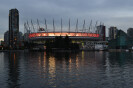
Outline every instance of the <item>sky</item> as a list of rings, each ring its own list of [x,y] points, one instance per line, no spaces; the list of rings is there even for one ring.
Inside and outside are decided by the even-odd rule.
[[[39,20],[39,24],[43,27],[44,23],[44,19],[48,20],[47,21],[48,28],[49,30],[52,29],[52,21],[54,18],[55,24],[55,29],[56,27],[58,31],[59,30],[61,17],[62,18],[63,24],[63,29],[64,31],[68,29],[68,23],[70,18],[71,22],[71,30],[75,30],[76,27],[75,26],[77,18],[79,22],[79,29],[82,29],[83,22],[85,19],[86,23],[86,28],[89,28],[90,22],[92,19],[93,25],[95,25],[97,20],[99,25],[101,21],[106,27],[106,32],[108,36],[108,28],[111,26],[115,26],[119,29],[123,30],[126,32],[128,28],[129,28],[133,27],[133,4],[132,6],[133,0],[0,0],[0,39],[3,38],[4,38],[4,32],[5,32],[9,29],[8,26],[8,18],[9,10],[15,8],[19,10],[20,21],[19,30],[22,32],[24,32],[24,22],[30,21],[29,22],[29,24],[32,18],[35,27],[37,24],[36,20],[38,19]]]

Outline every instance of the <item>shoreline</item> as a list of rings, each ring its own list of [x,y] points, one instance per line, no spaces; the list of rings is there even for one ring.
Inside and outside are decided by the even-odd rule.
[[[65,49],[53,49],[49,51],[45,50],[35,50],[25,49],[23,50],[0,50],[0,52],[17,52],[24,51],[25,52],[26,51],[31,52],[29,51],[34,52],[72,52],[85,51],[101,51],[105,52],[103,51],[112,52],[132,52],[132,50],[128,49],[111,49],[99,50],[89,49],[91,50],[87,49],[79,49],[75,50]]]
[[[34,52],[72,52],[85,51],[109,51],[107,50],[85,50],[81,49],[77,50],[73,50],[61,49],[56,49],[48,51],[46,50],[33,50],[26,49],[22,50],[0,50],[0,52],[14,52],[18,51],[16,52],[23,51],[27,51],[31,52],[29,51]]]

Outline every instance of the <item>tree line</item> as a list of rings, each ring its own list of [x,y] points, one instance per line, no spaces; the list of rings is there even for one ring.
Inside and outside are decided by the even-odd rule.
[[[55,39],[53,41],[47,40],[45,44],[46,48],[46,50],[58,49],[71,50],[79,50],[79,45],[76,43],[72,43],[72,41],[67,35],[64,39],[62,36],[57,36],[59,37],[55,37]]]

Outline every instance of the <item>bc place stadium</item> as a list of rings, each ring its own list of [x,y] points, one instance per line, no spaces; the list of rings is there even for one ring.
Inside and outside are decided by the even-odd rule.
[[[77,20],[75,28],[76,27],[74,30],[76,31],[70,31],[74,29],[69,29],[71,28],[70,25],[70,19],[68,25],[69,25],[68,30],[69,31],[63,31],[62,23],[62,19],[61,21],[61,25],[60,28],[57,29],[61,31],[56,31],[55,26],[54,19],[53,22],[53,29],[48,29],[47,24],[45,19],[45,22],[44,27],[40,26],[39,24],[40,24],[38,20],[37,21],[37,25],[36,29],[33,23],[31,19],[31,21],[29,24],[28,20],[25,24],[24,22],[24,31],[25,41],[36,43],[39,45],[40,43],[40,45],[45,44],[46,40],[52,40],[56,38],[54,37],[61,36],[64,38],[66,36],[68,36],[72,41],[73,42],[81,44],[80,43],[83,45],[87,42],[94,42],[105,41],[105,35],[106,37],[105,33],[106,35],[105,30],[105,26],[100,24],[101,25],[97,25],[97,21],[95,25],[95,26],[92,27],[92,20],[90,23],[88,29],[85,27],[85,19],[83,23],[83,27],[82,29],[78,29],[78,20]],[[48,31],[51,30],[53,31]]]
[[[82,29],[78,29],[78,19],[77,21],[75,31],[70,31],[73,29],[70,29],[70,20],[69,22],[69,26],[68,31],[63,31],[62,24],[62,19],[61,22],[61,26],[60,31],[56,31],[55,29],[54,20],[53,21],[53,29],[51,30],[54,30],[49,32],[50,29],[47,28],[46,20],[45,19],[45,23],[44,27],[40,27],[38,19],[37,22],[37,28],[35,28],[34,24],[33,23],[31,19],[31,26],[30,23],[27,21],[25,24],[24,22],[25,34],[28,34],[28,39],[31,40],[46,39],[51,39],[57,36],[63,36],[61,37],[68,36],[73,39],[83,39],[83,40],[85,39],[104,40],[105,36],[105,26],[100,24],[101,25],[97,26],[97,21],[94,27],[92,27],[92,21],[91,21],[88,29],[86,28],[85,27],[85,21],[84,19],[83,27]],[[36,33],[35,31],[37,29]],[[79,30],[81,31],[78,31]]]

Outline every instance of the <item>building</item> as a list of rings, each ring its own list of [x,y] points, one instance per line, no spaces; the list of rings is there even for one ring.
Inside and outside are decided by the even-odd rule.
[[[9,49],[15,49],[19,48],[18,40],[19,40],[18,36],[19,32],[19,11],[16,9],[11,9],[9,12],[9,39],[8,37],[9,41],[9,45],[7,45],[11,48]]]
[[[120,30],[118,30],[117,33],[116,38],[111,40],[109,40],[109,49],[131,49],[133,46],[133,39],[127,35],[124,31]]]
[[[9,43],[9,31],[6,31],[4,34],[4,46],[7,47],[8,47]]]
[[[4,48],[7,49],[20,49],[24,46],[23,41],[23,36],[22,32],[19,32],[19,13],[17,9],[11,9],[9,12],[9,30],[4,33]]]
[[[109,40],[116,39],[116,36],[118,31],[117,27],[113,27],[113,26],[109,28],[109,34],[108,32],[109,36]]]
[[[132,38],[133,38],[133,28],[129,28],[127,31],[127,35]]]
[[[97,26],[96,34],[97,32],[100,36],[103,42],[104,40],[105,42],[106,34],[106,27],[104,25],[101,25]]]
[[[24,47],[23,40],[24,40],[23,33],[21,32],[19,32],[16,37],[17,37],[17,48],[20,49],[23,45]],[[6,49],[9,48],[9,31],[6,31],[4,34],[4,46]]]

